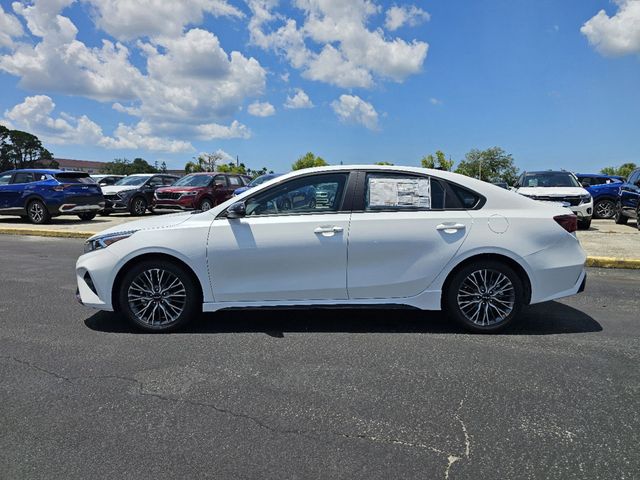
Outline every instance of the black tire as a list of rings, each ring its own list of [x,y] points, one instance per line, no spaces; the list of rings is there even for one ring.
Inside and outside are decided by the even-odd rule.
[[[625,216],[622,212],[622,208],[619,202],[616,206],[616,212],[614,218],[615,223],[621,225],[626,225],[628,221],[628,217]]]
[[[165,332],[174,331],[183,327],[197,315],[201,312],[202,299],[200,287],[190,272],[179,264],[168,260],[147,260],[134,265],[124,275],[119,285],[118,298],[118,311],[125,315],[129,322],[138,329],[148,332]],[[154,290],[155,296],[148,301],[139,299],[134,295],[141,290],[136,287],[143,285],[151,292],[150,284],[140,279],[145,277],[145,271],[153,280],[166,279],[169,283],[174,278],[179,280],[184,289],[184,298],[179,301],[173,298],[162,297],[160,292]],[[175,301],[181,310],[179,314],[169,308],[166,303],[160,306],[162,302]],[[170,319],[162,309],[166,312],[177,314],[176,319]],[[144,319],[152,312],[151,308],[155,308],[152,319]],[[156,274],[152,272],[163,271],[162,277]],[[175,293],[179,291],[174,289],[169,291]],[[148,310],[143,311],[146,305]],[[130,290],[133,296],[129,296]]]
[[[610,199],[604,199],[597,201],[594,205],[594,218],[605,219],[610,219],[614,217],[616,210],[616,206],[614,201]]]
[[[515,321],[525,302],[525,289],[522,281],[516,272],[505,263],[494,260],[480,260],[469,264],[455,271],[447,283],[443,298],[443,306],[446,314],[469,331],[476,333],[495,333],[503,330]],[[499,295],[491,295],[489,291],[481,291],[482,284],[478,279],[482,276],[485,271],[485,284],[491,288],[496,288],[493,283],[499,281],[499,288],[508,288],[503,293],[498,291]],[[477,295],[473,283],[470,279],[478,282]],[[498,318],[490,320],[491,315]],[[502,315],[498,313],[501,309]],[[484,322],[485,317],[488,321]]]
[[[110,215],[111,211],[104,211],[104,210],[99,213],[100,216],[105,216],[105,217]]]
[[[29,221],[33,224],[39,225],[43,224],[47,224],[51,221],[51,216],[45,204],[41,200],[35,199],[29,202],[27,206],[27,214]]]
[[[198,209],[202,211],[206,211],[209,210],[215,206],[213,201],[212,200],[208,198],[204,198],[200,203],[198,207]]]
[[[585,220],[579,220],[578,223],[578,229],[583,230],[587,230],[590,228],[592,220],[590,217],[589,219]]]
[[[96,213],[92,212],[85,212],[87,213],[82,213],[78,214],[78,216],[81,220],[85,221],[89,221],[94,219],[96,217]]]
[[[136,216],[141,216],[145,214],[147,209],[147,202],[145,198],[141,196],[137,196],[132,198],[130,202],[129,209],[131,215]]]

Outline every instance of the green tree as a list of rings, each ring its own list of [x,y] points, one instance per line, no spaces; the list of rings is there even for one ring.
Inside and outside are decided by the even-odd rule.
[[[442,151],[438,150],[435,154],[435,156],[431,154],[424,156],[421,160],[421,167],[426,168],[437,169],[449,171],[452,169],[454,163],[452,159],[447,160],[446,156]]]
[[[466,154],[464,160],[460,162],[455,172],[486,181],[493,181],[502,180],[506,182],[510,185],[514,184],[518,176],[518,170],[515,165],[512,155],[506,153],[501,147],[493,147],[486,150],[473,149]]]
[[[159,171],[162,173],[167,173],[167,166],[165,161],[163,161],[160,167]]]
[[[140,173],[157,173],[158,171],[155,167],[151,165],[145,160],[138,157],[131,162],[125,158],[117,158],[112,161],[107,163],[101,170],[101,173],[117,175],[128,175]]]
[[[217,171],[224,173],[246,174],[247,172],[246,166],[242,162],[238,165],[232,162],[228,162],[230,163],[219,165]]]
[[[306,168],[310,168],[323,166],[327,166],[329,164],[321,157],[314,155],[311,151],[302,156],[292,165],[292,170],[298,170]]]
[[[601,173],[608,175],[612,175],[621,176],[627,178],[633,170],[637,168],[636,164],[632,162],[622,164],[618,167],[606,167],[601,170]]]
[[[50,167],[54,163],[52,153],[44,147],[38,137],[29,133],[17,130],[12,130],[0,125],[0,166],[2,170],[16,168]]]
[[[388,166],[393,166],[394,164],[389,162],[383,161],[379,161],[381,162],[375,162],[375,165]]]

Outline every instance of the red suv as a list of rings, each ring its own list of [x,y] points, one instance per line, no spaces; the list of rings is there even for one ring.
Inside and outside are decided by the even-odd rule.
[[[153,208],[164,209],[193,210],[207,210],[232,197],[234,190],[248,184],[247,180],[242,175],[211,172],[213,173],[195,173],[184,176],[170,186],[156,189],[153,204]]]

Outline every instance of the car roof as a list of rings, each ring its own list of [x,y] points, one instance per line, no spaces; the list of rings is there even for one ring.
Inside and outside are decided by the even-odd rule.
[[[66,171],[58,169],[46,169],[15,169],[2,172],[2,174],[11,173],[19,173],[23,172],[30,173],[44,173],[48,174],[67,173],[85,173],[83,172]]]
[[[620,176],[604,174],[591,174],[587,173],[587,174],[580,173],[576,173],[576,176],[578,176],[590,178],[600,177],[613,178],[621,178]]]
[[[564,173],[571,174],[573,173],[565,170],[543,170],[541,171],[524,171],[523,174],[551,174]]]

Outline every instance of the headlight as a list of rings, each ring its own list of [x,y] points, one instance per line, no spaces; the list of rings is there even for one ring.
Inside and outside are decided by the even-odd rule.
[[[592,199],[591,195],[590,194],[586,194],[581,196],[581,203],[589,203]]]
[[[189,191],[187,192],[182,192],[181,195],[184,196],[195,196],[199,193],[195,191]]]
[[[86,241],[84,247],[84,253],[86,253],[105,248],[112,244],[129,237],[137,231],[135,230],[132,231],[116,232],[99,236]]]

